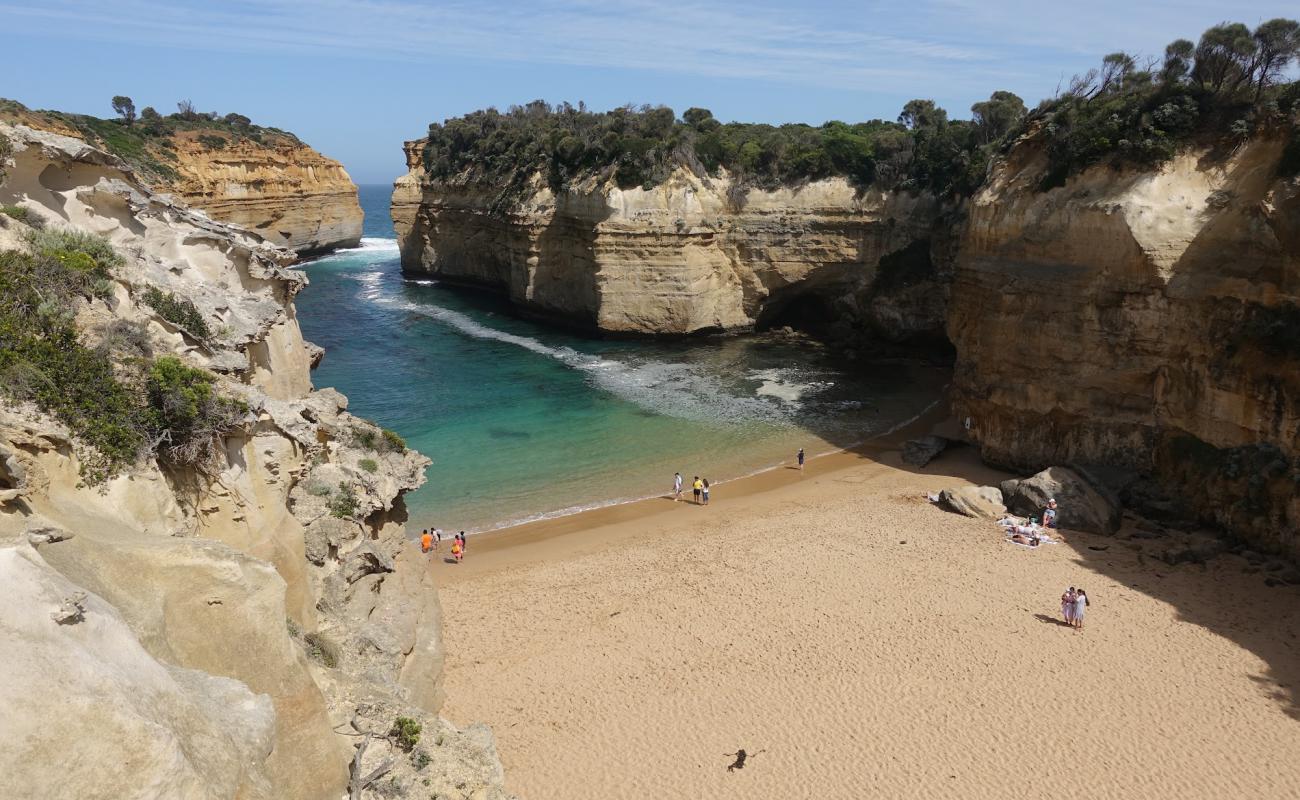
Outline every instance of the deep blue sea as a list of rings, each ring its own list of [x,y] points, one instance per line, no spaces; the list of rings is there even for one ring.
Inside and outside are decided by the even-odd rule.
[[[350,398],[350,410],[400,433],[409,445],[433,459],[426,486],[406,497],[413,526],[473,531],[666,492],[675,470],[719,482],[780,464],[802,446],[811,454],[857,443],[916,415],[936,393],[942,374],[909,365],[840,363],[813,347],[765,337],[720,337],[680,342],[621,341],[586,338],[515,317],[501,300],[484,293],[402,278],[388,206],[390,186],[361,186],[360,197],[366,216],[362,246],[302,264],[311,281],[296,302],[304,335],[328,351],[313,377],[316,387],[334,386]]]

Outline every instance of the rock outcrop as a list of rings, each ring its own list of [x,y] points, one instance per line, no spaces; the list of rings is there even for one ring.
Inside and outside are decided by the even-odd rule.
[[[243,226],[271,243],[307,256],[359,244],[364,220],[355,185],[340,162],[325,156],[288,133],[243,122],[234,124],[200,115],[191,120],[140,120],[127,129],[117,121],[49,111],[32,110],[0,97],[0,120],[79,139],[123,158],[154,192],[166,193],[217,220]]]
[[[195,132],[184,132],[173,137],[172,145],[177,157],[175,167],[178,178],[154,188],[170,193],[192,207],[201,209],[217,220],[242,225],[272,243],[306,255],[360,244],[363,220],[356,187],[342,165],[297,140],[286,137],[266,137],[260,142],[245,138],[233,139],[221,147],[214,147]]]
[[[985,187],[973,199],[960,246],[947,330],[957,354],[951,404],[988,462],[1029,472],[1054,464],[1106,465],[1149,475],[1187,502],[1199,516],[1270,548],[1300,555],[1300,447],[1300,183],[1276,178],[1284,141],[1258,137],[1227,153],[1189,150],[1158,170],[1140,171],[1093,167],[1054,190],[1038,190],[1046,161],[1031,142],[1023,142],[995,167]]]
[[[356,742],[371,742],[357,763],[368,775],[379,761],[395,761],[383,781],[362,796],[428,796],[432,785],[465,797],[504,798],[501,773],[489,731],[459,730],[437,717],[441,701],[440,613],[435,588],[404,532],[403,494],[421,484],[427,460],[346,411],[346,398],[331,390],[313,391],[309,371],[317,353],[301,338],[292,300],[306,278],[290,268],[293,254],[147,190],[123,162],[77,139],[0,123],[15,150],[0,204],[24,207],[26,224],[0,214],[0,248],[22,247],[27,224],[68,227],[103,236],[123,259],[106,291],[76,307],[76,326],[88,345],[115,323],[130,325],[154,355],[171,354],[218,375],[218,390],[249,408],[241,427],[225,437],[221,462],[209,470],[169,467],[148,459],[92,488],[84,480],[86,446],[58,421],[27,403],[0,403],[0,571],[6,595],[0,617],[0,726],[10,737],[0,756],[7,797],[334,798],[347,793]],[[153,287],[190,301],[214,332],[202,339],[168,321],[141,299]],[[419,722],[431,737],[410,753],[388,735],[399,715]]]
[[[405,271],[498,290],[522,311],[589,330],[612,334],[667,335],[746,330],[794,321],[798,327],[825,328],[837,320],[843,332],[867,330],[893,341],[942,336],[950,246],[943,223],[953,211],[926,194],[857,190],[840,177],[773,191],[737,188],[727,175],[708,179],[682,167],[653,189],[622,189],[593,177],[557,195],[538,176],[525,196],[504,200],[496,187],[429,181],[422,168],[422,141],[407,142],[408,173],[396,181],[392,209]]]

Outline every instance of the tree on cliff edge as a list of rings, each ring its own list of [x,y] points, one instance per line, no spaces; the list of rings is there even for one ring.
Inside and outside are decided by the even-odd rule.
[[[127,126],[132,125],[136,117],[136,111],[134,103],[130,97],[118,95],[113,97],[111,103],[114,110],[123,120]]]

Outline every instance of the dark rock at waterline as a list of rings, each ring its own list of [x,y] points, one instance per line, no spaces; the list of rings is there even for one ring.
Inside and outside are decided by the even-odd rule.
[[[902,460],[909,465],[920,467],[925,466],[947,447],[948,440],[942,437],[933,435],[929,435],[906,441],[902,448]]]

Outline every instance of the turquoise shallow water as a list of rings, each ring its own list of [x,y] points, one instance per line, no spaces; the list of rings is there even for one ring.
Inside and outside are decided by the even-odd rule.
[[[388,210],[389,186],[364,186],[360,194],[366,218],[363,246],[304,264],[311,281],[296,302],[306,338],[326,348],[326,356],[314,375],[314,385],[335,387],[350,397],[352,411],[393,429],[432,460],[426,486],[406,497],[413,526],[474,530],[665,492],[675,470],[720,482],[782,462],[801,446],[813,453],[858,442],[916,415],[932,398],[943,375],[916,366],[841,364],[814,348],[762,337],[720,338],[682,342],[606,341],[576,336],[513,317],[497,297],[402,277]]]

